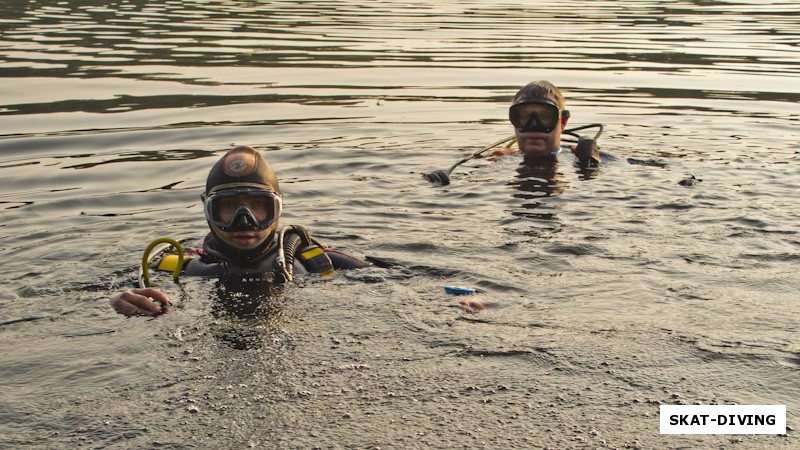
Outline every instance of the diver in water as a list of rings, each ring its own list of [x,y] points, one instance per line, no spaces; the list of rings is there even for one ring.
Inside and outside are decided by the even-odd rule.
[[[514,128],[518,148],[512,147],[497,150],[489,156],[501,156],[519,151],[528,159],[554,158],[560,149],[562,133],[565,129],[570,115],[566,109],[566,101],[559,88],[547,81],[542,80],[529,83],[518,91],[513,100],[509,112],[509,118]]]
[[[566,131],[570,135],[578,137],[577,145],[570,147],[578,160],[578,165],[583,169],[598,167],[601,159],[596,140],[602,131],[602,125],[595,124],[570,130],[565,130],[570,114],[566,107],[566,100],[560,89],[548,81],[540,80],[529,83],[519,90],[513,99],[509,112],[509,119],[514,128],[517,147],[508,147],[494,151],[490,156],[496,157],[518,152],[522,153],[526,162],[540,164],[548,160],[555,161],[562,147],[562,133]],[[599,126],[600,130],[594,138],[578,136],[572,131]]]
[[[268,277],[267,281],[277,285],[291,281],[295,274],[314,273],[325,273],[335,269],[348,269],[366,267],[369,263],[337,251],[325,248],[300,226],[288,226],[279,231],[278,224],[282,208],[282,196],[276,174],[266,159],[255,149],[241,145],[227,152],[211,169],[202,198],[205,214],[210,230],[204,241],[202,249],[191,249],[181,268],[181,274],[225,278],[249,276]],[[117,312],[129,316],[137,315],[156,316],[165,312],[170,302],[166,294],[151,286],[127,290],[112,297],[110,303]],[[157,270],[174,271],[177,265],[177,259],[165,257],[149,266]]]
[[[603,131],[602,124],[592,124],[566,129],[570,114],[566,108],[566,102],[561,90],[548,81],[541,80],[530,83],[519,90],[515,96],[509,109],[509,119],[515,130],[515,135],[501,140],[458,161],[447,170],[435,170],[422,176],[435,185],[445,186],[451,184],[450,175],[456,167],[475,158],[483,157],[484,153],[502,144],[508,145],[493,151],[489,156],[496,158],[515,153],[521,153],[524,158],[522,164],[532,164],[538,166],[557,163],[557,156],[564,147],[569,148],[576,157],[576,165],[585,176],[591,177],[601,160],[601,154],[597,145],[597,139]],[[599,130],[594,137],[579,135],[577,131],[597,127]],[[562,142],[562,135],[572,136]],[[516,141],[517,147],[512,146]]]
[[[603,131],[603,124],[592,124],[566,129],[570,114],[566,109],[566,100],[560,89],[548,81],[540,80],[529,83],[519,90],[513,99],[509,112],[509,119],[515,130],[515,136],[511,142],[517,141],[517,147],[508,146],[494,151],[489,156],[498,157],[519,152],[524,156],[522,165],[531,166],[518,171],[523,176],[529,176],[538,169],[543,169],[543,173],[548,172],[547,164],[554,165],[562,148],[569,148],[576,157],[576,165],[584,178],[592,178],[602,161],[617,161],[616,156],[599,150],[597,140]],[[667,163],[657,160],[649,159],[627,158],[629,164],[659,167],[665,167]],[[693,187],[702,180],[691,175],[677,182],[680,186]],[[594,137],[579,135],[578,131],[591,128],[598,128]],[[497,143],[457,163],[462,163],[494,147]],[[439,178],[428,176],[428,180],[435,181],[446,178],[439,173]],[[563,135],[571,136],[562,140]]]

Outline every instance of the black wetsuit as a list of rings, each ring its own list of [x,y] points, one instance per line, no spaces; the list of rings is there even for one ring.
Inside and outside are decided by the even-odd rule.
[[[222,277],[247,274],[260,275],[271,273],[282,274],[277,263],[278,255],[278,247],[277,238],[263,255],[252,261],[244,262],[231,259],[214,248],[214,240],[213,235],[209,234],[204,241],[202,249],[192,248],[185,249],[185,256],[181,274],[191,276]],[[297,275],[309,273],[324,273],[333,270],[351,269],[369,266],[370,263],[338,251],[321,247],[316,243],[304,243],[285,248],[285,260],[287,265],[291,264],[290,274]],[[163,258],[151,264],[151,269],[172,271],[173,268],[162,265]]]

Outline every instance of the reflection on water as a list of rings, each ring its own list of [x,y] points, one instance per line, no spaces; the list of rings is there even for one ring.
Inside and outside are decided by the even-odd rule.
[[[43,69],[73,68],[73,73],[89,76],[108,76],[102,65],[192,64],[224,66],[305,65],[401,65],[405,63],[474,68],[506,62],[520,66],[534,62],[561,64],[566,60],[579,60],[583,69],[594,69],[613,61],[641,70],[686,70],[696,66],[718,66],[733,70],[754,64],[769,63],[770,71],[797,70],[792,61],[793,28],[797,7],[791,2],[770,2],[768,9],[758,2],[728,2],[724,5],[700,1],[660,2],[622,2],[614,6],[589,2],[561,2],[546,9],[522,1],[431,4],[427,2],[270,2],[186,1],[154,2],[145,0],[71,5],[67,1],[5,1],[2,10],[5,39],[18,44],[8,55],[12,60],[32,60],[44,65]],[[703,45],[714,41],[717,52],[710,55]],[[525,47],[536,47],[538,52],[519,52]],[[698,25],[712,35],[696,34]],[[568,43],[568,54],[561,48]]]
[[[263,277],[253,276],[243,277],[231,276],[215,281],[215,290],[210,293],[212,299],[211,316],[218,319],[212,333],[219,340],[234,349],[241,350],[253,350],[263,347],[264,341],[270,337],[270,331],[279,330],[284,321],[283,316],[284,308],[283,289],[273,284],[272,277]]]
[[[104,1],[10,0],[0,3],[0,246],[5,277],[0,292],[1,447],[345,448],[728,447],[727,436],[660,437],[656,420],[659,403],[788,404],[790,426],[798,418],[797,273],[799,100],[797,2],[669,0],[551,3],[481,0],[467,2],[140,0]],[[127,286],[145,245],[158,236],[201,240],[207,231],[199,199],[209,167],[235,143],[257,146],[277,169],[285,195],[284,223],[303,225],[334,248],[401,263],[405,268],[373,269],[288,288],[278,297],[263,284],[243,297],[238,287],[195,279],[167,292],[182,302],[157,320],[125,320],[107,306],[108,295]],[[536,165],[515,156],[460,165],[449,186],[433,187],[419,178],[511,133],[506,110],[514,92],[533,79],[549,79],[565,91],[573,125],[603,123],[600,148],[615,156],[590,173],[580,171],[570,153]],[[489,309],[474,315],[460,313],[442,287],[445,283],[476,288]],[[737,449],[796,448],[798,439],[792,431],[787,437],[741,436]]]
[[[399,107],[409,102],[429,102],[430,115],[415,111],[421,122],[439,122],[444,112],[454,121],[476,120],[468,114],[453,114],[447,103],[503,102],[518,86],[543,73],[568,89],[577,101],[605,108],[628,105],[654,117],[685,111],[703,115],[759,113],[741,105],[745,99],[793,104],[800,100],[791,81],[797,75],[795,5],[771,2],[767,10],[758,4],[691,2],[622,2],[614,6],[589,2],[562,2],[544,9],[524,2],[488,2],[431,4],[427,2],[263,2],[189,1],[155,2],[139,0],[114,3],[71,4],[63,1],[13,1],[4,3],[0,28],[0,77],[15,80],[14,87],[4,83],[0,116],[7,119],[3,135],[109,129],[248,126],[341,121],[406,121]],[[366,113],[318,114],[318,106],[369,108]],[[9,119],[9,117],[49,114],[49,128]],[[667,74],[670,85],[648,83],[647,79]],[[770,115],[797,117],[790,109],[781,108]],[[501,115],[485,114],[479,119],[497,123]],[[760,67],[758,80],[747,77],[755,66]],[[381,103],[388,115],[368,107]],[[417,68],[434,68],[438,70],[425,75]],[[407,86],[399,80],[415,80]]]
[[[532,159],[525,159],[516,170],[517,174],[516,179],[508,184],[519,191],[513,194],[514,198],[520,199],[524,202],[519,206],[523,208],[512,213],[517,216],[541,220],[556,220],[557,214],[552,211],[556,208],[542,201],[544,198],[559,195],[565,187],[561,179],[561,175],[558,171],[558,159],[555,154],[551,157]]]
[[[277,316],[280,312],[280,304],[279,300],[282,296],[282,288],[274,284],[271,276],[260,277],[256,276],[241,277],[233,276],[219,279],[215,285],[218,302],[215,302],[212,308],[212,314],[217,317],[222,317],[230,319],[249,319],[262,320]]]

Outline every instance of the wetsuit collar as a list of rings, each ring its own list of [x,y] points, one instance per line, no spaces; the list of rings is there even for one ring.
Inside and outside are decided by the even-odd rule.
[[[205,238],[203,244],[203,248],[206,253],[219,260],[233,265],[245,267],[257,266],[261,262],[274,253],[277,247],[277,235],[274,234],[269,245],[265,251],[255,258],[245,261],[234,259],[224,253],[216,248],[216,240],[213,233],[208,233]]]

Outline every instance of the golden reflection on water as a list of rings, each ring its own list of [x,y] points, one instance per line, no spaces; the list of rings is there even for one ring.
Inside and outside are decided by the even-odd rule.
[[[662,440],[653,421],[659,401],[795,403],[797,396],[796,293],[798,112],[796,3],[682,1],[555,2],[545,7],[513,1],[434,2],[11,1],[0,4],[0,245],[8,281],[0,289],[3,386],[9,391],[0,447],[97,445],[302,448],[321,446],[564,448],[578,445],[655,448],[730,445],[724,437]],[[253,331],[260,352],[238,351],[213,335],[230,324],[210,313],[214,304],[204,284],[186,283],[193,295],[182,308],[155,321],[122,321],[105,304],[110,291],[122,288],[146,241],[158,234],[200,240],[206,231],[198,201],[209,165],[233,143],[262,148],[282,178],[288,222],[303,224],[336,248],[398,261],[407,268],[348,275],[289,288],[278,329]],[[604,123],[601,149],[615,156],[590,178],[578,172],[567,154],[554,166],[532,172],[512,156],[495,162],[477,160],[458,168],[449,187],[433,188],[420,177],[511,133],[506,105],[518,87],[537,78],[551,79],[566,91],[573,124]],[[460,314],[440,288],[445,281],[477,287],[489,309],[476,315]],[[735,445],[742,449],[797,443],[792,434],[779,442],[749,435]],[[692,174],[704,181],[690,188],[677,183]]]

